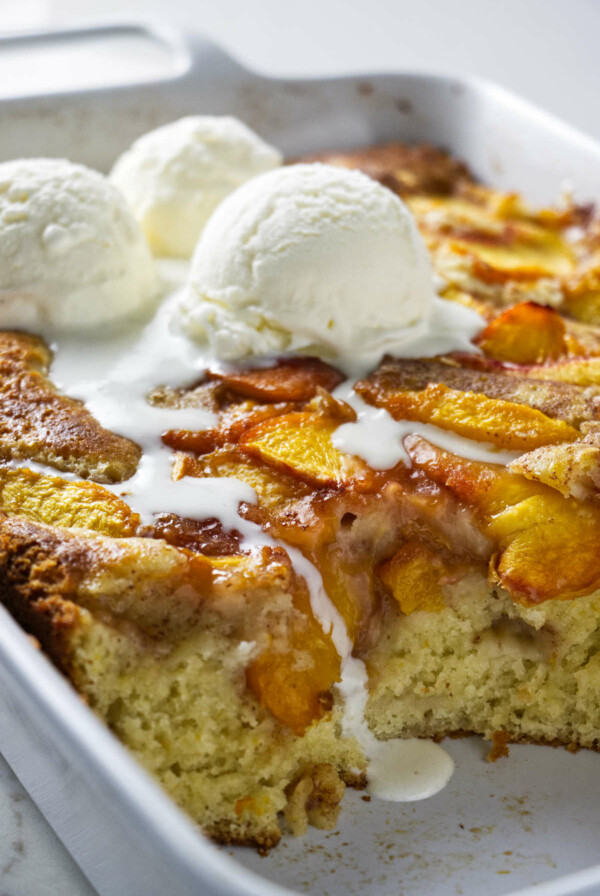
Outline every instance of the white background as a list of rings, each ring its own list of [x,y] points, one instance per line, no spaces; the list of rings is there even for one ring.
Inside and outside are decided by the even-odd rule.
[[[253,0],[129,0],[0,0],[0,31],[55,27],[91,21],[156,16],[214,38],[243,62],[266,73],[293,76],[328,74],[355,71],[411,70],[474,74],[499,82],[600,139],[600,0],[384,0]],[[0,893],[4,896],[87,896],[92,892],[22,789],[0,758]]]

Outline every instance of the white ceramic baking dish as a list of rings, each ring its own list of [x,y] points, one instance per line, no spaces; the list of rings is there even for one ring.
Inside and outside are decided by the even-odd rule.
[[[562,750],[524,746],[512,747],[510,757],[492,766],[484,762],[486,749],[478,739],[449,742],[458,769],[446,791],[423,803],[398,805],[362,801],[360,794],[347,793],[338,832],[310,832],[305,839],[287,839],[266,859],[244,850],[222,850],[207,842],[131,759],[3,610],[0,614],[0,750],[101,896],[191,896],[283,896],[292,892],[355,896],[471,894],[538,896],[600,893],[597,828],[600,822],[600,757],[585,750],[574,756]],[[134,137],[156,125],[193,111],[237,114],[290,156],[321,148],[367,145],[392,138],[437,143],[465,159],[479,176],[494,185],[517,188],[536,201],[553,200],[566,180],[582,201],[600,197],[600,145],[501,89],[477,80],[399,74],[296,81],[272,80],[244,70],[216,47],[199,38],[185,38],[161,27],[110,26],[0,40],[0,71],[6,98],[0,100],[0,159],[24,155],[61,155],[105,170]],[[33,66],[48,64],[47,47],[59,46],[75,68],[84,60],[87,89],[27,96],[18,72],[28,58]],[[141,44],[151,65],[125,65],[127,83],[91,87],[109,76],[87,77],[94,60],[100,67],[107,57],[97,50],[107,44],[130,55]]]

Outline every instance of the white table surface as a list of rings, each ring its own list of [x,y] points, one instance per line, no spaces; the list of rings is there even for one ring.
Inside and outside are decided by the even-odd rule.
[[[213,2],[194,0],[25,0],[0,0],[0,31],[54,27],[89,21],[156,16],[211,36],[246,64],[266,73],[293,76],[403,69],[475,74],[501,83],[600,139],[600,104],[597,97],[600,80],[600,0],[405,0],[300,0],[293,4],[284,0],[224,0]],[[93,896],[93,891],[0,756],[0,896]]]

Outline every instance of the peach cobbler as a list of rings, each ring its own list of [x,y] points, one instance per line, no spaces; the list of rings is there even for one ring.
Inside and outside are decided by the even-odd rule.
[[[122,742],[208,834],[222,842],[274,847],[283,831],[334,826],[345,786],[373,786],[374,795],[387,795],[376,765],[384,747],[419,737],[435,768],[413,794],[401,780],[387,789],[410,799],[434,794],[451,776],[451,761],[435,741],[454,733],[477,733],[492,741],[495,756],[517,741],[597,748],[600,738],[600,221],[592,205],[532,209],[516,194],[500,193],[477,182],[464,165],[434,147],[390,144],[353,152],[325,153],[286,167],[251,134],[236,134],[248,171],[200,222],[192,279],[175,301],[188,321],[187,332],[169,336],[155,280],[180,276],[176,261],[156,275],[147,239],[157,255],[165,255],[159,206],[144,210],[144,238],[122,192],[123,163],[111,186],[148,276],[118,286],[153,296],[152,313],[132,335],[123,322],[104,372],[98,334],[54,337],[35,317],[13,320],[16,290],[39,310],[45,298],[20,281],[0,321],[0,576],[2,601]],[[65,260],[80,236],[58,213],[44,229],[48,252]],[[384,759],[401,777],[402,750]],[[354,364],[362,333],[371,353]],[[287,283],[296,290],[284,309]]]

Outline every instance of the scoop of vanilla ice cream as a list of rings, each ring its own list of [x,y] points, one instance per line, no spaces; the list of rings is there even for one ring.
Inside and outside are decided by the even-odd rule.
[[[105,325],[134,314],[151,301],[159,288],[153,259],[139,227],[119,191],[99,173],[64,160],[50,159],[22,159],[0,164],[0,327],[76,330]]]
[[[161,127],[142,136],[117,161],[110,175],[112,181],[124,194],[138,219],[154,253],[158,255],[189,258],[209,217],[224,198],[252,177],[281,165],[282,159],[280,152],[266,143],[242,122],[232,117],[190,116]]]
[[[255,355],[270,355],[289,350],[314,350],[347,357],[366,357],[391,349],[405,340],[407,329],[429,315],[434,292],[432,271],[428,253],[410,211],[396,195],[360,172],[319,164],[296,164],[262,175],[244,185],[221,204],[205,228],[193,258],[189,284],[181,304],[183,327],[193,338],[207,338],[216,355],[228,361]]]

